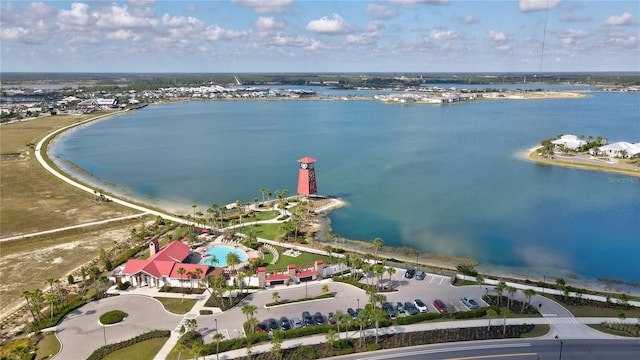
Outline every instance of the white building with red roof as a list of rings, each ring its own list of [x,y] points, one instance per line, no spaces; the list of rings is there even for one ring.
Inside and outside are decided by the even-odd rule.
[[[131,259],[113,272],[111,278],[117,282],[124,282],[128,281],[134,286],[139,286],[160,287],[165,286],[180,287],[184,286],[188,287],[193,286],[197,287],[200,280],[213,276],[218,276],[222,274],[223,269],[201,264],[197,264],[185,262],[191,253],[191,248],[186,244],[180,241],[172,241],[157,252],[157,240],[150,244],[151,256],[147,259],[143,260],[137,259]]]

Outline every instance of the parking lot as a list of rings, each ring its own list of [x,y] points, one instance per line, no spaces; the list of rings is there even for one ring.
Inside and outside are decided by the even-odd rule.
[[[261,322],[271,319],[275,319],[279,326],[281,317],[289,319],[298,318],[304,323],[302,314],[305,310],[313,317],[318,311],[322,314],[326,323],[329,312],[340,311],[345,314],[349,308],[356,310],[364,307],[369,300],[364,291],[346,284],[325,280],[321,282],[329,285],[329,291],[337,293],[335,298],[310,301],[301,303],[293,303],[265,308],[264,305],[273,301],[272,294],[277,291],[281,300],[316,296],[321,294],[322,284],[318,282],[303,283],[286,287],[277,287],[252,295],[247,301],[258,307],[255,317]],[[448,312],[466,311],[470,308],[460,300],[465,296],[474,298],[480,306],[488,306],[481,298],[486,291],[484,287],[476,286],[468,286],[458,287],[450,284],[450,277],[427,273],[423,280],[419,280],[414,275],[411,279],[405,278],[405,269],[398,269],[391,279],[395,291],[381,292],[393,306],[396,310],[396,304],[408,302],[414,303],[416,299],[422,300],[430,313],[437,311],[433,304],[436,299],[440,299],[446,306]],[[369,279],[363,277],[361,283],[377,283],[377,278]],[[384,276],[382,285],[389,285],[389,276]],[[408,312],[396,314],[398,316],[411,316]],[[265,323],[267,330],[269,324]]]

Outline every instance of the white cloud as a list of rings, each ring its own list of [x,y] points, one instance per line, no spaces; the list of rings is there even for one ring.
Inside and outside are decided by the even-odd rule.
[[[205,39],[213,41],[222,40],[234,40],[243,39],[247,37],[248,33],[244,31],[238,31],[221,28],[221,27],[216,25],[214,26],[208,26],[205,31],[204,35]]]
[[[507,51],[511,49],[511,46],[506,44],[502,44],[495,47],[496,50],[503,51]]]
[[[258,31],[267,31],[280,29],[284,28],[285,24],[283,21],[280,21],[276,20],[272,17],[265,17],[261,16],[256,20],[255,25],[254,23],[255,27]]]
[[[307,25],[306,28],[308,31],[325,34],[339,34],[347,32],[349,28],[348,24],[345,21],[338,13],[334,13],[331,19],[325,16],[319,19],[310,21]]]
[[[496,30],[491,30],[488,34],[487,36],[490,40],[498,42],[503,42],[507,40],[507,39],[506,35],[502,32],[494,31]]]
[[[623,25],[631,25],[633,22],[633,15],[627,12],[625,12],[625,13],[619,16],[610,16],[606,21],[606,25],[610,26]]]
[[[117,40],[127,40],[131,39],[134,35],[134,34],[131,30],[127,30],[121,29],[116,31],[108,33],[107,36],[108,39]]]
[[[479,18],[472,16],[468,15],[470,16],[465,16],[460,18],[459,21],[465,24],[474,24],[479,22],[480,21]]]
[[[94,16],[98,18],[95,24],[98,28],[116,29],[129,28],[127,29],[142,28],[146,28],[152,26],[155,19],[133,15],[128,10],[127,6],[118,6],[117,4],[113,4],[112,6],[105,10],[98,12],[94,12]]]
[[[293,0],[232,0],[231,2],[239,5],[245,7],[249,8],[253,11],[257,13],[284,13],[287,9],[290,4],[293,3]]]
[[[544,11],[544,10],[557,8],[562,2],[562,0],[519,0],[519,9],[521,12]]]
[[[572,23],[589,22],[593,20],[592,16],[588,15],[580,16],[578,16],[574,14],[570,14],[559,20],[563,22]]]
[[[439,30],[435,29],[431,31],[430,36],[429,34],[430,39],[437,40],[448,40],[457,39],[461,37],[461,34],[458,32],[450,30]]]
[[[92,16],[89,12],[89,5],[84,3],[73,3],[70,10],[61,10],[58,15],[58,20],[62,27],[66,27],[67,25],[72,26],[85,26],[92,22]]]
[[[346,37],[346,41],[349,43],[354,44],[366,45],[375,43],[380,34],[378,31],[370,31],[372,32],[367,32],[357,35],[355,35],[351,34]]]
[[[370,3],[367,7],[366,14],[375,19],[380,20],[385,20],[393,18],[399,14],[398,10],[394,8],[390,8],[381,4],[374,3]]]
[[[416,5],[424,4],[429,5],[444,5],[449,3],[449,0],[391,0],[391,3],[404,7],[411,8],[409,7],[413,7]]]

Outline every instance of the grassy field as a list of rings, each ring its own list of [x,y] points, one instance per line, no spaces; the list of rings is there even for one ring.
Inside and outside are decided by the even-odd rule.
[[[94,201],[94,196],[65,184],[42,168],[35,158],[32,146],[48,133],[64,126],[86,120],[88,116],[63,115],[46,117],[0,126],[0,154],[20,154],[17,160],[0,160],[0,237],[4,238],[135,214],[134,210],[112,203],[99,203]],[[3,304],[0,317],[3,317],[22,302],[22,290],[32,290],[45,287],[45,278],[54,277],[66,282],[66,275],[94,258],[101,247],[109,247],[113,242],[126,239],[133,225],[130,220],[99,227],[92,227],[44,236],[0,243],[0,265],[3,269],[3,274],[0,278],[0,286]]]
[[[103,358],[106,360],[133,359],[140,360],[150,360],[154,358],[168,339],[169,338],[156,338],[147,340],[128,347],[114,352]]]
[[[179,315],[185,314],[191,310],[196,303],[196,299],[181,298],[179,298],[153,297],[162,303],[166,311],[176,314],[181,314]]]
[[[93,195],[64,184],[41,167],[35,158],[30,144],[34,144],[48,133],[64,126],[86,119],[86,116],[72,116],[52,116],[2,126],[0,133],[0,154],[20,154],[19,160],[0,160],[0,182],[1,186],[0,199],[0,237],[5,237],[59,228],[93,221],[134,214],[134,211],[113,203],[95,203]]]
[[[43,339],[39,341],[37,345],[36,360],[47,359],[57,354],[61,350],[61,345],[56,336],[54,332],[46,332],[42,334],[44,335]]]

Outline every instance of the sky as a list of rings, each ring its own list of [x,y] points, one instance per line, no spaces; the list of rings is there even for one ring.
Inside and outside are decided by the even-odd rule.
[[[601,1],[539,0],[462,1],[452,0],[398,0],[376,1],[354,0],[282,0],[174,1],[154,0],[106,1],[19,1],[1,0],[0,5],[0,72],[205,72],[219,73],[276,72],[561,72],[640,71],[640,0]]]

